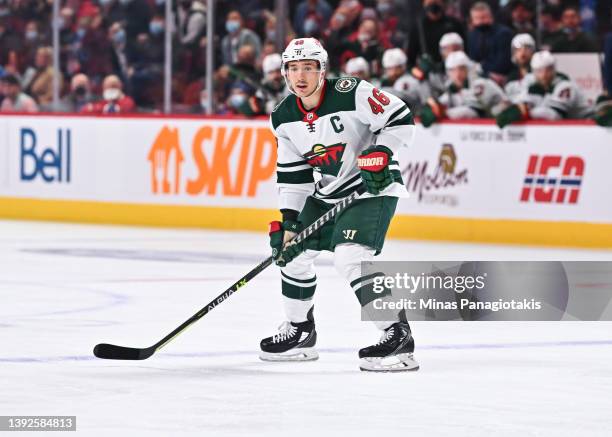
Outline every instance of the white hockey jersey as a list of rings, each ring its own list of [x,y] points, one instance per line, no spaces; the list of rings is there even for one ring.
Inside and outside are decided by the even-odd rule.
[[[458,90],[453,85],[449,85],[446,92],[440,97],[439,102],[446,106],[446,114],[450,119],[467,118],[481,118],[494,116],[503,110],[506,105],[507,98],[502,89],[494,81],[484,78],[479,78],[470,81],[468,86]]]
[[[581,90],[565,75],[558,73],[547,90],[536,81],[529,86],[525,87],[522,94],[516,99],[518,103],[526,103],[530,109],[530,117],[534,119],[559,120],[567,118],[572,119],[577,119],[586,118],[592,115],[593,111],[593,105],[589,104],[588,100]]]
[[[383,84],[380,89],[384,92],[392,94],[398,97],[414,110],[417,111],[426,103],[428,98],[432,95],[429,83],[426,81],[420,81],[410,73],[406,73],[399,77],[392,85],[384,83],[389,81],[383,80]]]
[[[397,155],[399,148],[412,142],[415,129],[412,113],[405,103],[395,96],[380,91],[369,83],[352,77],[343,77],[335,79],[326,79],[321,99],[317,107],[310,110],[304,109],[299,98],[294,95],[286,97],[270,115],[271,127],[277,139],[277,184],[279,195],[279,209],[301,210],[309,194],[328,203],[335,203],[354,192],[362,184],[360,172],[357,166],[357,158],[362,151],[372,145],[383,145],[395,152],[389,167],[396,181],[379,195],[402,197],[409,195],[402,181]]]

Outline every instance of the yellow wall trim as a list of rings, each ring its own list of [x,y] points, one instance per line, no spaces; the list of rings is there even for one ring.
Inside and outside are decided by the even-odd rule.
[[[280,218],[278,211],[270,209],[233,208],[223,207],[145,204],[107,202],[13,198],[0,197],[0,218],[82,222],[86,223],[184,227],[236,230],[266,231],[269,221]],[[523,220],[503,220],[402,215],[394,218],[388,235],[393,238],[538,245],[612,249],[612,224]]]

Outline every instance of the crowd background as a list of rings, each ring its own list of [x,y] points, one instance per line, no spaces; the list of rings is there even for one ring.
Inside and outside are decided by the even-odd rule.
[[[295,37],[311,36],[320,39],[330,55],[330,75],[343,75],[350,60],[359,57],[366,61],[370,78],[384,83],[386,73],[381,59],[388,48],[401,48],[406,55],[405,70],[417,67],[424,72],[442,61],[438,43],[444,34],[455,32],[462,37],[466,54],[481,67],[481,74],[502,85],[513,70],[511,40],[518,33],[532,34],[538,48],[558,52],[604,52],[604,89],[612,90],[612,68],[605,66],[612,61],[612,9],[610,0],[539,0],[485,0],[493,14],[490,18],[476,16],[470,11],[475,1],[463,0],[304,0],[287,2],[288,13],[284,21],[285,43]],[[165,0],[65,0],[60,3],[60,72],[53,69],[51,23],[53,0],[0,0],[0,110],[87,112],[96,113],[161,112],[163,107]],[[274,0],[215,0],[214,56],[213,99],[216,114],[269,114],[278,96],[286,93],[279,69],[277,25]],[[205,85],[207,37],[207,9],[205,0],[179,0],[172,3],[175,26],[172,32],[172,113],[204,113],[208,102]],[[54,74],[59,77],[62,104],[52,107]]]

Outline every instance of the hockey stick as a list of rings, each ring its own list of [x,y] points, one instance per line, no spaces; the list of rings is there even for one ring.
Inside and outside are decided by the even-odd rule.
[[[230,296],[273,263],[274,259],[270,256],[263,261],[253,269],[178,327],[154,345],[146,348],[136,348],[126,347],[103,343],[96,345],[93,352],[96,357],[106,359],[129,360],[143,360],[148,358],[158,351],[193,324],[200,319]],[[360,187],[359,189],[339,202],[331,209],[295,236],[291,241],[298,243],[307,238],[345,209],[365,191],[365,187]]]

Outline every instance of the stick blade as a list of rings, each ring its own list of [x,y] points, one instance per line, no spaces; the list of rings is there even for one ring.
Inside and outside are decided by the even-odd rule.
[[[155,348],[147,348],[143,349],[126,347],[108,344],[99,344],[94,347],[93,353],[97,357],[103,359],[126,360],[143,360],[149,358],[155,352]]]

